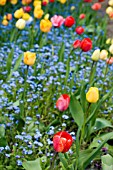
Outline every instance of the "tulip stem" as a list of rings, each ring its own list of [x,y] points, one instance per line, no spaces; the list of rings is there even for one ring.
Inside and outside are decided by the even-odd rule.
[[[22,97],[23,101],[21,108],[21,115],[24,119],[26,115],[25,114],[25,102],[26,90],[27,86],[26,88],[27,84],[27,78],[29,66],[27,64],[27,69],[25,71],[24,86],[24,89]]]
[[[86,112],[84,116],[84,121],[81,132],[80,145],[82,143],[84,139],[85,132],[86,118],[87,118],[89,114],[88,115],[89,111],[90,108],[91,104],[92,103],[88,103],[88,107]]]
[[[54,164],[57,157],[58,153],[56,152],[52,160],[49,170],[54,170]]]
[[[104,80],[102,86],[102,93],[104,89],[104,84],[106,76],[108,69],[108,64],[106,62],[106,69],[105,67],[104,78],[103,76]],[[108,61],[109,63],[109,61],[111,58],[111,56]]]

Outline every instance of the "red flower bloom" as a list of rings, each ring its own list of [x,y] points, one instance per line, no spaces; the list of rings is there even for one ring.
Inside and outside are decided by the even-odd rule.
[[[104,0],[98,0],[98,2],[104,2]]]
[[[101,9],[101,4],[100,3],[97,3],[93,4],[91,8],[94,10],[97,10]]]
[[[107,62],[105,63],[109,64],[113,64],[113,57],[111,57],[105,61]]]
[[[72,16],[68,16],[65,20],[64,25],[67,27],[71,27],[75,24],[75,20]]]
[[[49,2],[53,3],[55,0],[49,0]]]
[[[28,14],[31,10],[31,7],[30,6],[27,6],[23,7],[24,12],[28,12]]]
[[[67,110],[68,107],[70,102],[70,97],[66,94],[64,94],[60,96],[56,103],[56,107],[57,107],[59,111],[63,111]]]
[[[79,19],[83,19],[87,16],[83,13],[81,15],[80,13]]]
[[[75,30],[76,32],[76,33],[80,35],[84,32],[84,28],[80,26],[78,26],[78,28],[77,26]]]
[[[92,0],[84,0],[84,2],[92,2]]]
[[[68,133],[65,131],[61,131],[57,133],[56,133],[53,138],[53,145],[54,149],[56,152],[60,152],[64,153],[68,151],[70,148],[72,144],[73,140],[72,136]]]
[[[81,41],[80,40],[76,40],[73,44],[73,46],[75,49],[80,47],[81,43]]]
[[[90,50],[91,50],[92,46],[92,42],[90,38],[84,38],[81,42],[80,47],[82,50],[82,51],[86,52]]]

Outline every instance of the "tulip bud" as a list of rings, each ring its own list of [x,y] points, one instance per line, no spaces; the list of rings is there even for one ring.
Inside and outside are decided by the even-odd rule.
[[[56,109],[57,107],[59,111],[63,111],[67,110],[68,107],[70,102],[70,97],[66,94],[64,94],[60,96],[56,103]]]
[[[80,13],[79,19],[83,19],[87,16],[83,13],[81,15]]]
[[[98,61],[99,59],[100,53],[100,49],[98,49],[94,51],[91,57],[93,61]]]
[[[99,93],[98,88],[94,87],[90,87],[92,88],[89,88],[88,92],[86,94],[86,98],[89,103],[96,103],[99,99]]]
[[[36,57],[36,53],[33,53],[29,51],[25,52],[24,53],[24,64],[31,66],[35,63]]]
[[[109,48],[109,51],[112,55],[113,53],[113,43]]]
[[[106,41],[106,44],[110,44],[111,43],[111,39],[109,37]]]
[[[21,30],[25,28],[26,23],[24,19],[19,19],[16,23],[16,27]]]
[[[73,139],[71,135],[65,131],[61,131],[57,133],[56,133],[53,138],[53,145],[54,149],[56,152],[60,152],[64,153],[68,151],[70,148],[73,142]]]
[[[100,59],[102,60],[106,60],[108,55],[108,51],[106,50],[102,50],[100,53]]]

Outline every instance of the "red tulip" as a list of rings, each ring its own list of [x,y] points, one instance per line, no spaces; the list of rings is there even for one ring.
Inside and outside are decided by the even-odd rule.
[[[101,9],[101,4],[100,3],[97,3],[93,4],[91,8],[92,8],[92,9],[97,11],[97,10]]]
[[[56,152],[60,152],[64,153],[68,151],[70,148],[72,144],[73,140],[72,136],[68,133],[65,131],[61,131],[57,133],[56,133],[53,138],[53,145],[54,149]]]
[[[24,11],[29,13],[31,11],[31,7],[30,6],[27,6],[23,7],[23,9]]]
[[[55,0],[49,0],[49,2],[53,3]]]
[[[80,35],[84,32],[84,28],[80,26],[78,26],[78,28],[77,26],[75,30],[76,32],[76,33]]]
[[[70,97],[66,94],[64,94],[60,96],[56,103],[56,107],[57,107],[59,111],[63,111],[67,110],[68,107],[70,102]]]
[[[64,25],[67,27],[71,27],[75,24],[75,20],[72,16],[68,16],[65,20]]]
[[[83,13],[81,15],[80,13],[79,19],[83,19],[87,16]]]
[[[91,50],[92,46],[92,42],[90,38],[84,38],[81,42],[80,49],[81,47],[82,51],[86,52],[90,50]]]
[[[111,57],[105,61],[107,62],[105,63],[109,64],[113,64],[113,57]]]
[[[92,0],[84,0],[84,2],[92,2]]]
[[[104,2],[104,0],[98,0],[98,2]]]
[[[80,47],[81,43],[81,41],[80,40],[76,40],[73,44],[73,46],[75,49]]]

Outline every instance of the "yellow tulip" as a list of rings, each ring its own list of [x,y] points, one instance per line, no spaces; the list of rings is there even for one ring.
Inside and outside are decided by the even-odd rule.
[[[29,51],[25,52],[24,53],[24,64],[31,66],[35,63],[36,57],[36,53],[33,53]]]
[[[49,32],[52,27],[52,22],[48,20],[42,19],[40,23],[40,29],[41,31],[47,33],[45,32]]]
[[[17,4],[18,0],[10,0],[10,3],[14,5]]]
[[[113,53],[113,43],[109,48],[109,51],[112,55]]]
[[[99,99],[99,92],[98,88],[94,87],[90,87],[92,88],[89,88],[88,92],[86,94],[86,98],[89,103],[96,103]]]
[[[36,8],[36,6],[41,6],[41,1],[37,1],[35,0],[33,4]]]
[[[7,26],[8,24],[8,22],[5,18],[2,22],[2,25]]]
[[[113,0],[109,0],[108,4],[111,6],[113,6]]]
[[[100,59],[102,60],[106,60],[108,55],[108,51],[106,50],[102,50],[100,53]]]
[[[16,23],[16,27],[21,30],[25,28],[26,23],[24,19],[19,19]]]
[[[0,0],[0,5],[3,6],[6,4],[6,0]]]
[[[67,0],[59,0],[61,4],[62,2],[62,4],[66,3]]]
[[[49,18],[49,14],[46,14],[44,17],[45,20],[48,20]]]
[[[31,16],[27,13],[24,13],[22,17],[23,19],[27,21],[28,20],[29,20]]]
[[[99,59],[100,54],[100,50],[98,49],[94,51],[91,57],[93,61],[98,61]]]
[[[14,17],[18,19],[22,17],[24,13],[23,9],[22,8],[20,9],[15,11],[14,16]]]
[[[108,8],[107,6],[106,13],[109,15],[112,11],[113,13],[113,8],[109,6]]]
[[[106,41],[106,44],[110,44],[111,43],[111,39],[109,37]]]
[[[42,9],[36,10],[38,9],[34,9],[34,17],[38,19],[39,19],[43,16],[44,12]]]

